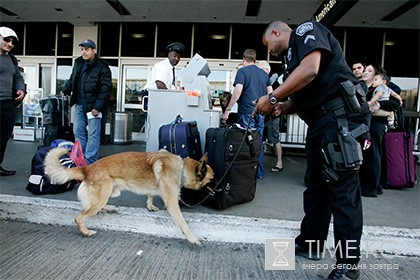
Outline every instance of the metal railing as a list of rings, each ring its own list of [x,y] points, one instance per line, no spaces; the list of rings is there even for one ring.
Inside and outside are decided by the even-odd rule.
[[[289,115],[283,116],[282,123],[280,131],[280,140],[283,147],[298,148],[305,148],[306,139],[307,127],[306,123],[295,114]],[[411,132],[414,138],[414,154],[420,154],[420,131],[419,127],[420,117],[420,112],[410,111],[404,111],[404,130]]]

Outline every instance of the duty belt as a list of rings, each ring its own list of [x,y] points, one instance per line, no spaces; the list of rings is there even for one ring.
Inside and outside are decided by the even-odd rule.
[[[329,112],[334,111],[346,105],[342,97],[338,97],[328,102],[315,111],[313,115],[317,119],[321,117],[325,114]]]

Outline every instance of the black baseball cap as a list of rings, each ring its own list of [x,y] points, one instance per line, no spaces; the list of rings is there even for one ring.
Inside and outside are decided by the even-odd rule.
[[[96,45],[92,40],[88,39],[85,40],[79,44],[79,46],[83,46],[87,48],[89,48],[96,49]]]
[[[183,44],[178,42],[175,42],[170,44],[166,47],[168,51],[173,51],[182,56],[183,55],[184,55],[186,49],[184,45]]]

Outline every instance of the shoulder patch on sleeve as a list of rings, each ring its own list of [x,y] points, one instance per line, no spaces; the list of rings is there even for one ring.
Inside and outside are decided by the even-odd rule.
[[[311,22],[306,22],[302,24],[297,27],[296,32],[297,35],[300,36],[304,35],[305,33],[311,30],[313,30],[313,23]]]

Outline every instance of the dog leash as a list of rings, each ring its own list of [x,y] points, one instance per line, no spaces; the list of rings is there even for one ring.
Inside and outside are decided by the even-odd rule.
[[[221,178],[218,182],[213,188],[209,187],[206,187],[208,192],[208,193],[202,200],[197,203],[192,205],[183,201],[181,197],[180,195],[179,197],[179,201],[187,207],[192,208],[196,207],[200,205],[211,196],[214,196],[216,192],[222,191],[222,189],[217,189],[221,184],[221,183],[225,178],[232,167],[238,156],[248,135],[249,125],[250,127],[251,118],[253,118],[252,114],[248,120],[248,121],[247,125],[245,129],[246,133],[244,135],[237,151],[229,166],[224,173]]]

